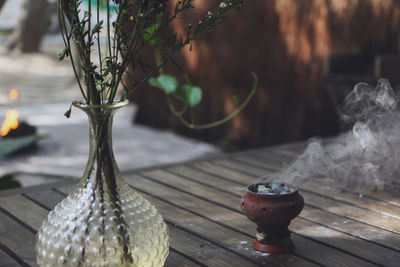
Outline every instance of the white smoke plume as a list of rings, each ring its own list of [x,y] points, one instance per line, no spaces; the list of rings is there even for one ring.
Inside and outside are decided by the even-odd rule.
[[[318,139],[312,139],[304,152],[291,164],[283,169],[279,174],[282,180],[287,183],[300,183],[306,179],[321,179],[327,182],[333,182],[348,188],[356,189],[361,192],[365,189],[385,190],[400,193],[400,94],[395,92],[387,80],[380,79],[376,87],[363,83],[358,83],[347,97],[340,118],[347,124],[352,126],[349,131],[325,143]]]

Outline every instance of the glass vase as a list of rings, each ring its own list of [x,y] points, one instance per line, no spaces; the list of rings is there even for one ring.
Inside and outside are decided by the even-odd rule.
[[[128,101],[115,102],[117,103],[93,106],[89,106],[81,102],[74,102],[74,106],[84,111],[89,116],[89,134],[90,150],[89,157],[83,177],[71,193],[50,212],[47,219],[40,228],[37,235],[36,250],[37,263],[42,266],[163,266],[169,251],[169,239],[167,226],[156,208],[129,186],[122,178],[114,158],[111,135],[113,116],[118,109],[126,105]]]

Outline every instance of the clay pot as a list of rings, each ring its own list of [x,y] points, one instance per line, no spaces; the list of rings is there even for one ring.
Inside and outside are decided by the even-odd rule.
[[[248,218],[257,224],[257,231],[256,238],[253,242],[253,248],[258,251],[265,253],[284,253],[292,251],[294,247],[293,241],[290,237],[291,232],[287,229],[291,220],[298,216],[304,205],[304,198],[299,194],[297,189],[292,193],[277,195],[270,195],[259,193],[257,193],[257,188],[261,183],[249,185],[246,192],[243,196],[240,202],[241,209]]]

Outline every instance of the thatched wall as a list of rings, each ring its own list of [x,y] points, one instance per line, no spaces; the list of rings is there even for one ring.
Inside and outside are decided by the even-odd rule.
[[[378,53],[399,52],[400,22],[400,1],[386,0],[247,0],[240,11],[232,11],[228,20],[205,39],[195,43],[191,52],[187,49],[182,51],[178,57],[180,64],[191,77],[194,83],[204,89],[204,104],[196,109],[198,122],[207,122],[221,118],[236,108],[231,96],[235,93],[243,99],[249,91],[251,83],[250,72],[258,73],[260,81],[259,91],[248,107],[237,118],[225,125],[211,130],[199,131],[191,131],[182,126],[168,111],[165,99],[156,89],[144,88],[135,94],[134,101],[139,105],[138,122],[158,127],[172,127],[180,133],[197,136],[212,140],[220,140],[227,137],[233,140],[238,140],[242,147],[250,147],[304,139],[313,135],[325,135],[334,134],[337,130],[335,104],[330,91],[326,90],[323,84],[324,59],[330,54],[343,53],[363,53],[367,56]],[[188,18],[195,22],[212,7],[221,2],[220,0],[196,0],[197,7]],[[173,26],[176,31],[182,31],[184,20],[177,20]],[[175,68],[171,66],[165,72],[179,75]]]

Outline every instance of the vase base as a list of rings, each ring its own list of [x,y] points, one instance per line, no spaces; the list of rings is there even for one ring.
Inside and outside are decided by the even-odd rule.
[[[258,240],[254,240],[252,244],[253,248],[257,251],[264,253],[277,254],[281,254],[290,252],[294,250],[294,244],[292,240],[292,239],[289,238],[288,240],[279,245],[272,245],[260,243]]]

